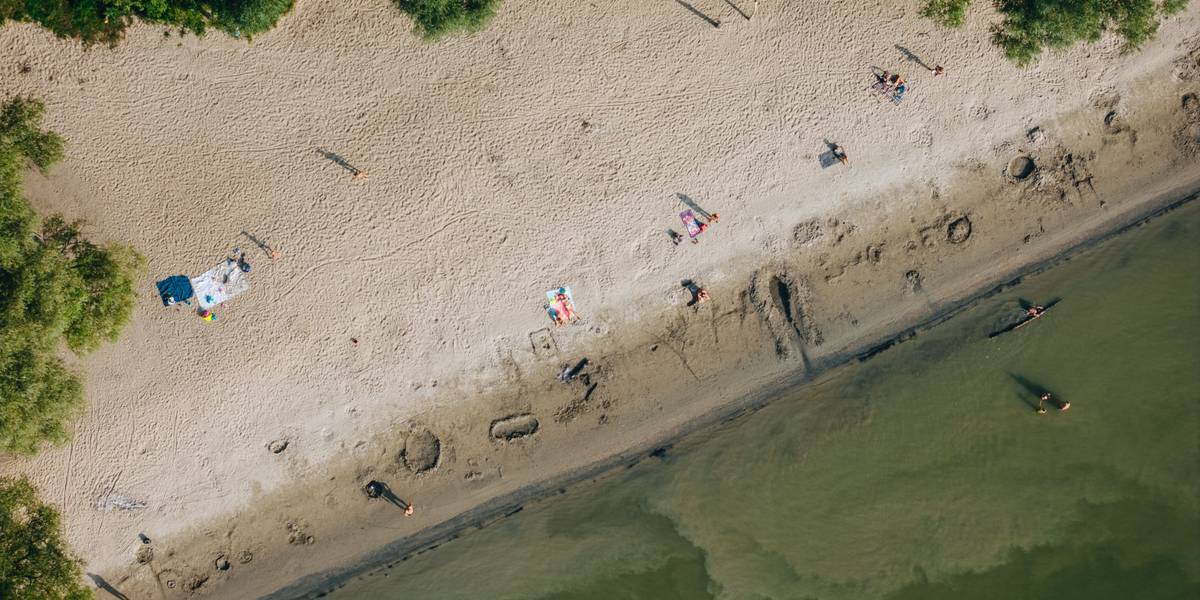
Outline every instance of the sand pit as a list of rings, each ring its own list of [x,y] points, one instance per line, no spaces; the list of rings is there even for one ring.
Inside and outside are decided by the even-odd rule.
[[[441,440],[428,429],[422,429],[409,434],[400,457],[405,466],[414,473],[422,473],[433,469],[437,467],[441,454]]]
[[[84,358],[88,404],[69,445],[0,466],[0,472],[28,474],[62,514],[67,538],[86,563],[129,597],[184,598],[187,576],[208,575],[199,596],[255,598],[402,538],[413,540],[488,501],[659,441],[803,368],[848,355],[922,319],[990,279],[1047,257],[1157,201],[1197,168],[1181,97],[1196,90],[1173,75],[1194,53],[1200,6],[1168,21],[1142,52],[1124,55],[1115,39],[1046,57],[1035,68],[1017,69],[989,47],[986,17],[949,32],[920,17],[913,2],[876,6],[832,3],[818,11],[767,1],[749,21],[718,1],[702,8],[722,25],[714,29],[673,2],[621,2],[602,11],[587,3],[504,3],[491,28],[431,45],[414,38],[404,14],[377,0],[302,1],[275,29],[247,43],[220,35],[178,38],[155,27],[134,26],[122,46],[87,51],[25,23],[0,28],[1,92],[36,96],[47,101],[47,124],[69,140],[65,161],[46,175],[28,173],[25,192],[39,211],[87,219],[94,239],[128,242],[147,254],[147,273],[131,325],[120,341]],[[252,289],[227,304],[213,324],[163,306],[152,296],[155,276],[203,271],[236,246],[254,263]],[[363,473],[383,473],[419,510],[392,528],[364,528],[384,507],[365,502],[356,483]],[[722,217],[694,244],[672,244],[663,231],[679,227],[680,194]],[[861,88],[875,65],[903,72],[914,84],[901,106],[878,102]],[[543,309],[545,290],[571,285],[582,322],[554,328]],[[137,532],[174,552],[157,582],[133,557]],[[490,419],[525,414],[541,416],[536,434],[498,444]],[[562,365],[585,355],[608,370],[603,381],[560,383]],[[702,281],[713,300],[688,308],[678,283]],[[1019,186],[1002,177],[1014,156],[1038,157]],[[98,510],[96,501],[110,493],[146,503],[140,510]],[[954,244],[946,215],[971,215],[970,242]],[[1104,116],[1116,109],[1137,142],[1104,134]],[[851,162],[821,169],[827,138],[846,148]],[[920,58],[948,66],[936,80],[895,48],[899,42]],[[1091,98],[1117,92],[1120,108],[1097,108]],[[218,553],[236,557],[235,569],[215,569]],[[370,175],[358,179],[325,152]]]
[[[965,242],[970,238],[972,231],[972,224],[968,217],[964,216],[951,221],[947,227],[947,241],[953,244],[960,244]]]

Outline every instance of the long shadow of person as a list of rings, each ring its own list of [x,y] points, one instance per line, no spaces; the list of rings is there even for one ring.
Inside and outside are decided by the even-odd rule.
[[[129,597],[115,588],[102,577],[100,575],[88,572],[87,575],[92,580],[96,587],[106,592],[119,600],[130,600]]]
[[[927,64],[921,58],[916,55],[907,48],[897,44],[894,47],[902,53],[906,59],[919,65],[928,70],[932,68]]]
[[[715,28],[721,27],[719,22],[706,15],[684,0],[674,0],[679,4],[693,14],[707,22]]]
[[[316,152],[335,164],[346,170],[351,174],[357,176],[363,171],[350,163],[347,159],[337,154],[318,147],[315,148]]]
[[[368,497],[379,497],[402,509],[407,509],[410,505],[398,497],[390,488],[386,483],[373,480],[368,485],[366,489]]]
[[[692,199],[688,195],[681,193],[676,193],[676,197],[684,204],[698,215],[706,219],[711,219],[713,215],[701,207]]]
[[[1045,393],[1049,391],[1045,387],[1030,380],[1023,376],[1011,373],[1007,373],[1011,378],[1024,389],[1026,393],[1017,394],[1018,396],[1025,404],[1034,409],[1038,408],[1038,399]]]

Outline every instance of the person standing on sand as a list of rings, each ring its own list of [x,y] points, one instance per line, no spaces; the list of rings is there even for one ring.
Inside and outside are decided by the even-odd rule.
[[[402,500],[397,497],[389,490],[385,484],[376,480],[371,480],[365,485],[363,489],[368,498],[375,499],[382,497],[395,505],[403,507],[405,516],[410,517],[414,514],[415,508],[413,504]]]
[[[1045,392],[1039,397],[1039,401],[1038,405],[1036,409],[1036,414],[1041,415],[1046,414],[1045,402],[1051,398],[1051,394],[1049,392]]]
[[[945,70],[942,66],[938,65],[929,69],[934,77],[944,75]]]

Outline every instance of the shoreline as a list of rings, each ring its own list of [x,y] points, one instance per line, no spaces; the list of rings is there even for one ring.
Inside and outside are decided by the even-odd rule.
[[[587,5],[505,4],[494,28],[432,45],[401,34],[409,24],[391,11],[363,20],[374,0],[302,4],[251,45],[217,35],[175,40],[154,27],[134,26],[120,47],[86,52],[27,24],[0,29],[0,52],[30,69],[0,84],[4,92],[45,98],[48,125],[69,139],[66,160],[48,174],[28,173],[24,188],[37,212],[90,220],[97,240],[119,240],[146,250],[149,273],[124,336],[74,365],[87,377],[87,406],[68,445],[0,464],[0,472],[28,475],[61,512],[66,538],[92,571],[129,597],[180,600],[195,596],[254,598],[359,565],[402,539],[424,539],[487,506],[504,515],[503,499],[554,491],[561,476],[604,467],[752,401],[906,333],[998,282],[1126,221],[1173,188],[1195,190],[1200,153],[1200,68],[1199,10],[1183,11],[1137,54],[1122,54],[1115,39],[1047,55],[1035,68],[1017,69],[988,47],[986,14],[953,31],[938,29],[908,3],[888,3],[892,21],[861,20],[862,5],[836,5],[814,14],[781,5],[716,30],[696,28],[673,4],[630,4],[597,27]],[[283,251],[278,260],[254,254],[254,286],[210,323],[162,307],[151,290],[155,277],[198,270],[247,240],[238,230]],[[897,30],[916,53],[954,68],[936,80],[917,71],[903,105],[880,103],[863,91],[870,63],[909,70],[895,46]],[[672,245],[665,234],[691,200],[723,217],[695,244]],[[553,329],[541,308],[544,290],[571,285],[583,322]],[[418,507],[412,519],[364,498],[360,487],[374,478]],[[352,180],[313,148],[337,152],[370,171],[370,179]],[[850,149],[851,164],[821,168],[826,139]],[[708,288],[712,301],[691,306],[685,279]],[[557,374],[586,358],[579,380],[562,384]],[[145,560],[139,532],[155,540]],[[111,509],[118,497],[139,509]]]
[[[620,454],[544,481],[532,483],[509,495],[495,498],[475,509],[372,552],[369,558],[356,565],[313,574],[259,598],[263,600],[313,599],[325,596],[351,580],[425,552],[432,551],[474,529],[482,529],[521,512],[527,504],[552,501],[554,497],[593,483],[669,449],[683,439],[712,428],[736,422],[758,411],[783,395],[799,393],[850,365],[865,362],[948,321],[981,302],[1020,284],[1024,278],[1051,270],[1074,258],[1146,224],[1164,217],[1200,198],[1199,178],[1187,191],[1175,190],[1131,218],[1122,220],[1111,227],[1092,232],[1058,254],[1031,264],[1012,273],[997,275],[992,284],[971,292],[964,298],[947,302],[936,313],[922,321],[886,336],[876,342],[825,360],[810,373],[802,372],[779,380],[765,389],[756,390],[742,401],[724,405],[688,423],[682,430],[630,449]]]

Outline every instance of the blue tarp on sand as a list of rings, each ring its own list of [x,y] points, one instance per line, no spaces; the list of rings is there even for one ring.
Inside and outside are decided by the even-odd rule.
[[[174,275],[157,282],[157,287],[164,306],[169,306],[175,302],[182,302],[191,298],[194,294],[193,287],[189,278],[183,275]]]

